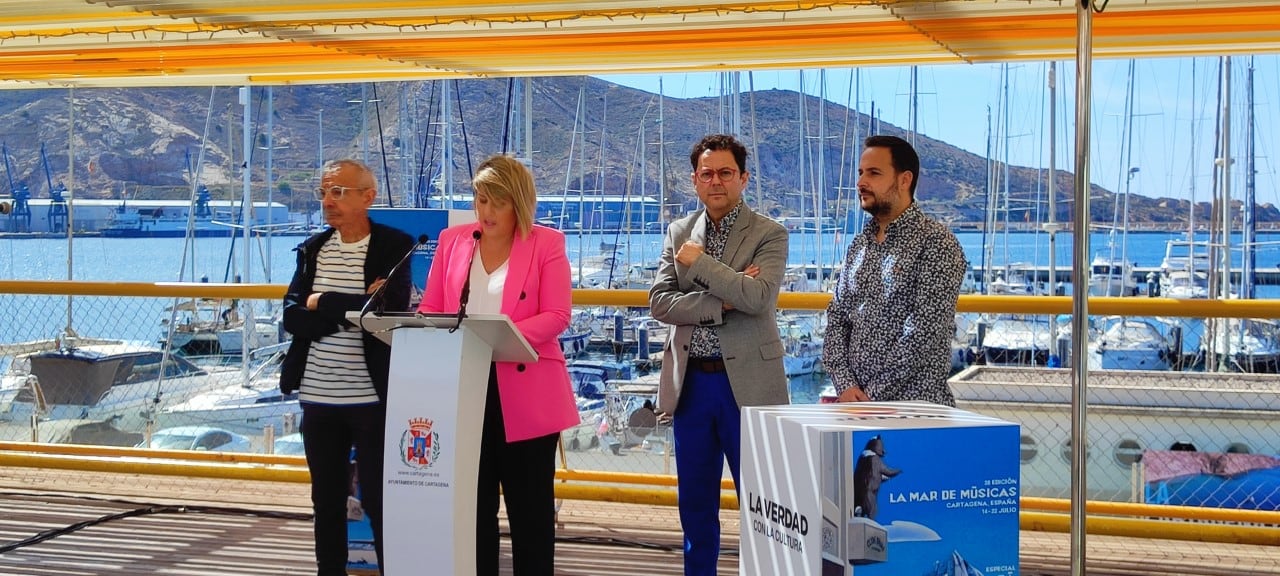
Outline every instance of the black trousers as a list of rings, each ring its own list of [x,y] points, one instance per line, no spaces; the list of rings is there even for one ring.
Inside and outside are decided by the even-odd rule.
[[[301,429],[306,457],[311,476],[311,492],[314,514],[315,552],[319,576],[346,575],[348,551],[347,516],[347,499],[351,489],[350,459],[353,446],[356,453],[356,466],[362,506],[371,523],[378,562],[382,567],[383,456],[385,416],[385,404],[342,406],[302,403],[303,415]]]
[[[511,533],[514,576],[552,576],[554,563],[555,523],[554,494],[555,455],[559,433],[521,441],[507,443],[495,371],[491,365],[489,378],[478,473],[477,496],[476,555],[477,576],[497,576],[499,572],[499,530],[498,526],[499,490],[501,486]],[[536,405],[518,409],[537,410]]]

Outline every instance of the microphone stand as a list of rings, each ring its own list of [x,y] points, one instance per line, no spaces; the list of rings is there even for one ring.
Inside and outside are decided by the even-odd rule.
[[[474,265],[474,260],[481,234],[480,230],[476,230],[472,232],[473,244],[473,250],[469,264],[467,268],[467,277],[465,281],[460,295],[459,304],[459,308],[457,312],[455,325],[449,329],[449,333],[452,333],[459,329],[463,320],[467,317],[466,313],[466,309],[469,299],[471,286],[470,277],[471,270]]]
[[[370,305],[376,300],[379,302],[376,310],[376,315],[380,316],[384,314],[385,308],[385,302],[382,298],[386,290],[388,285],[395,275],[408,260],[422,245],[426,244],[429,239],[428,235],[422,234],[417,239],[417,241],[411,248],[393,267],[381,285],[371,294],[369,298],[361,308],[359,318],[359,326],[362,331],[368,332],[364,325],[364,318],[370,311]]]

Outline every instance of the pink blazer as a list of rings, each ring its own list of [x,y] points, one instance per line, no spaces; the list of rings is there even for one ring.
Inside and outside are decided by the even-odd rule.
[[[515,237],[508,262],[508,271],[502,297],[501,312],[509,317],[539,356],[535,363],[496,362],[496,370],[507,441],[512,442],[534,438],[562,431],[581,422],[558,336],[569,326],[571,314],[571,275],[563,234],[555,229],[535,225],[527,238]],[[475,223],[450,227],[442,231],[426,283],[426,290],[418,310],[425,313],[451,313],[458,309],[462,288],[469,274],[469,267],[476,243],[472,233],[481,228]]]

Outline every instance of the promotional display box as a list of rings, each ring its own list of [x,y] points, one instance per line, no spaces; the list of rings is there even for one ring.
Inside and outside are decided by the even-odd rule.
[[[741,483],[741,576],[811,575],[820,576],[1012,576],[1018,574],[1019,502],[1019,425],[950,407],[924,403],[846,403],[834,404],[752,407],[743,410]]]

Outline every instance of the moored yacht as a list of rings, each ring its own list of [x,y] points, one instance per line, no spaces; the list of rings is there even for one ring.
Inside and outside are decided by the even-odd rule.
[[[1173,364],[1174,350],[1169,341],[1154,324],[1141,318],[1112,316],[1102,320],[1102,335],[1089,344],[1090,368],[1109,370],[1169,370]]]
[[[31,428],[34,421],[42,436],[48,434],[53,441],[65,441],[54,430],[85,422],[107,423],[116,432],[94,440],[119,445],[134,445],[140,438],[139,434],[160,410],[225,383],[239,374],[239,369],[230,367],[208,368],[145,344],[115,344],[65,345],[53,350],[37,352],[15,358],[0,387],[0,421],[8,427]]]
[[[1160,266],[1160,277],[1161,295],[1170,298],[1208,298],[1208,272],[1210,268],[1210,261],[1207,243],[1184,240],[1172,239],[1166,242],[1165,255]]]

